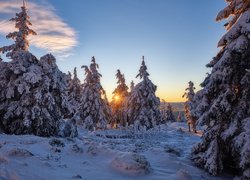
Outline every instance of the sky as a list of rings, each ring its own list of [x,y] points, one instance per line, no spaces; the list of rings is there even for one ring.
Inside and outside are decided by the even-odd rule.
[[[69,71],[73,72],[74,67],[77,67],[79,79],[83,82],[85,77],[81,65],[90,65],[91,57],[95,56],[96,60],[99,65],[99,71],[102,75],[101,82],[110,100],[116,85],[115,75],[118,68],[125,76],[128,87],[132,79],[136,84],[142,80],[135,77],[138,73],[141,64],[142,56],[145,56],[145,61],[150,75],[149,77],[157,87],[156,96],[169,102],[179,102],[186,101],[182,97],[189,81],[193,81],[197,89],[200,89],[199,85],[210,71],[205,65],[214,57],[219,50],[217,44],[219,40],[226,31],[223,26],[225,22],[215,22],[216,14],[226,6],[225,0],[112,0],[26,0],[29,14],[33,25],[32,28],[39,34],[35,37],[30,37],[30,51],[39,58],[48,53],[52,53],[56,58],[59,69],[66,73]],[[22,0],[0,0],[0,46],[8,45],[13,42],[5,39],[6,33],[14,31],[14,25],[7,20],[15,16],[15,12],[19,12],[22,4]]]

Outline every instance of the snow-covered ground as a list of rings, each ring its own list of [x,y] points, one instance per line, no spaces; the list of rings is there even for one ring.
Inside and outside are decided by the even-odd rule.
[[[117,180],[122,179],[148,179],[150,180],[167,179],[227,179],[231,177],[212,177],[202,170],[194,166],[191,160],[189,160],[189,156],[192,145],[200,140],[199,134],[195,135],[187,132],[185,123],[172,123],[160,126],[145,133],[134,134],[132,130],[126,129],[112,130],[89,132],[79,128],[79,137],[74,139],[50,138],[44,138],[31,135],[24,135],[20,136],[0,134],[0,179],[8,179],[33,180],[47,179],[60,180],[67,179],[104,180],[113,179]]]

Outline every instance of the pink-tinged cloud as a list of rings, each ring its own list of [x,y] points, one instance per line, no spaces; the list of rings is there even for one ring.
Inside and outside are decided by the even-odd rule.
[[[32,25],[31,29],[36,30],[38,36],[29,36],[30,44],[34,46],[45,50],[51,53],[55,53],[62,57],[66,57],[70,55],[70,50],[77,45],[76,31],[66,23],[56,13],[55,9],[51,5],[47,4],[38,4],[37,1],[28,1],[27,5],[28,13],[31,18],[30,20],[33,25]],[[0,34],[5,35],[15,30],[13,22],[7,21],[11,18],[14,17],[16,12],[20,12],[20,8],[22,4],[22,0],[0,0]]]

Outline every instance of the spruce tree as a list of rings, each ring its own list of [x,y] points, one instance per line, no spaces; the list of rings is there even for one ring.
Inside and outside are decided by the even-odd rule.
[[[4,53],[9,52],[5,55],[8,57],[13,58],[15,57],[13,57],[15,53],[20,51],[20,50],[24,51],[28,51],[29,45],[29,43],[27,39],[28,35],[37,35],[35,34],[37,33],[28,27],[32,25],[31,22],[29,20],[30,18],[27,13],[27,9],[24,0],[23,2],[23,6],[21,7],[21,11],[20,13],[16,13],[16,17],[15,17],[9,20],[15,22],[15,28],[19,31],[15,31],[11,33],[9,33],[6,37],[7,39],[11,39],[15,40],[15,43],[11,45],[2,47],[0,48],[0,52]]]
[[[0,62],[1,73],[0,78],[0,128],[4,133],[13,134],[33,134],[41,136],[66,135],[64,132],[65,128],[60,128],[67,123],[64,120],[69,112],[66,87],[65,74],[59,71],[58,67],[56,66],[55,59],[52,55],[46,55],[41,58],[40,61],[28,51],[29,43],[27,39],[27,35],[35,33],[27,27],[32,24],[28,20],[27,10],[25,4],[22,6],[22,12],[17,14],[12,20],[16,21],[16,28],[19,30],[6,36],[15,39],[15,44],[1,48],[0,47],[1,52],[8,52],[7,56],[11,58],[11,62]],[[70,132],[68,135],[75,136],[76,134],[76,129],[73,123],[67,122]],[[70,131],[74,129],[74,134]]]
[[[193,91],[195,90],[194,83],[191,81],[189,81],[189,87],[185,89],[186,91],[182,97],[184,98],[184,96],[187,100],[184,105],[184,110],[186,119],[188,124],[189,130],[190,133],[190,127],[191,125],[193,130],[196,134],[196,124],[197,118],[194,113],[195,104],[194,101],[195,92]]]
[[[124,110],[125,110],[125,103],[129,94],[128,92],[128,88],[125,82],[125,78],[123,73],[122,75],[119,69],[118,69],[116,74],[117,82],[118,86],[116,88],[113,92],[113,95],[111,103],[112,117],[112,124],[119,124],[123,126],[127,125],[126,124],[126,118]]]
[[[79,110],[79,114],[80,124],[84,125],[85,128],[90,130],[99,129],[105,129],[110,119],[110,115],[111,113],[108,101],[106,95],[105,91],[102,87],[100,81],[100,77],[102,76],[98,71],[99,66],[96,62],[94,57],[92,57],[90,67],[86,66],[82,66],[85,70],[85,74],[86,76],[85,81],[83,85],[83,90],[80,103]]]
[[[164,98],[163,100],[162,98],[161,106],[161,110],[160,108],[162,119],[161,123],[164,124],[167,122],[167,116],[166,112],[167,108],[167,103]]]
[[[167,108],[165,112],[166,114],[166,120],[169,121],[176,121],[176,119],[173,113],[173,109],[170,103],[168,103],[167,106]]]
[[[126,111],[128,118],[128,123],[131,124],[136,124],[136,126],[140,129],[145,127],[147,129],[151,128],[160,123],[162,119],[160,111],[160,101],[158,97],[157,98],[155,94],[157,86],[154,85],[149,78],[149,74],[147,71],[147,67],[145,64],[144,57],[143,55],[142,63],[140,68],[139,73],[136,77],[141,77],[139,78],[143,80],[140,83],[135,86],[130,95],[128,99],[126,110]]]
[[[68,75],[68,88],[69,102],[71,105],[72,111],[72,115],[70,116],[74,116],[78,111],[79,105],[81,100],[81,96],[83,89],[83,87],[77,75],[77,70],[75,66],[74,70],[74,74],[73,79],[70,72]]]
[[[196,113],[199,117],[198,122],[202,125],[207,126],[202,137],[202,141],[193,147],[192,154],[192,158],[197,165],[206,169],[211,175],[216,175],[225,169],[229,169],[233,172],[237,172],[241,174],[243,179],[250,179],[250,105],[249,72],[245,69],[250,69],[250,0],[227,0],[228,6],[219,13],[216,20],[228,19],[228,23],[225,24],[227,31],[225,35],[221,39],[217,45],[222,48],[220,51],[207,66],[212,68],[212,72],[207,77],[202,84],[203,89],[201,91],[199,106]]]

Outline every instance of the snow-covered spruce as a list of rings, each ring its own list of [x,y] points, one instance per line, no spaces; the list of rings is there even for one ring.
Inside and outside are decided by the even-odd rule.
[[[165,115],[166,121],[176,121],[176,119],[173,113],[173,111],[172,107],[170,103],[167,104],[167,110],[166,108]]]
[[[92,57],[90,67],[86,66],[82,66],[85,70],[85,74],[86,76],[85,81],[83,85],[83,90],[80,103],[78,115],[79,123],[84,125],[85,128],[91,130],[98,129],[96,128],[104,129],[107,127],[106,126],[110,119],[111,112],[105,92],[101,85],[100,80],[101,75],[98,71],[98,63],[97,65],[94,57]]]
[[[59,126],[64,122],[61,118],[67,118],[69,111],[67,96],[66,81],[65,74],[59,71],[59,70],[55,63],[55,58],[51,55],[45,55],[39,61],[30,52],[21,51],[16,53],[15,54],[15,58],[9,62],[1,62],[1,69],[4,68],[0,77],[1,81],[0,102],[0,114],[1,120],[0,125],[3,132],[13,134],[28,134],[32,133],[41,136],[50,136],[59,134]],[[1,85],[5,84],[5,86]]]
[[[160,110],[162,117],[162,122],[161,123],[163,124],[167,122],[167,116],[166,112],[167,108],[167,103],[163,98],[161,103],[160,101]]]
[[[121,124],[119,125],[125,126],[126,124],[125,105],[127,98],[129,94],[128,92],[128,88],[125,82],[125,78],[123,73],[122,75],[120,71],[118,68],[116,75],[117,81],[118,79],[117,84],[118,84],[116,88],[113,92],[113,95],[112,100],[110,104],[111,105],[112,117],[112,123],[114,127],[117,124]]]
[[[186,91],[182,97],[184,98],[184,96],[187,100],[184,104],[184,110],[186,119],[188,124],[189,130],[190,132],[190,127],[192,124],[192,128],[195,133],[196,133],[196,124],[197,118],[194,112],[195,108],[194,98],[195,94],[194,89],[195,91],[194,83],[191,81],[189,81],[189,87],[184,90]]]
[[[41,91],[38,93],[42,93],[42,101],[47,108],[50,115],[50,119],[56,123],[56,131],[55,135],[59,135],[64,137],[69,136],[73,137],[77,136],[76,123],[74,118],[73,120],[71,115],[74,113],[71,104],[68,99],[67,84],[67,75],[61,72],[58,68],[56,64],[56,59],[50,54],[44,56],[40,59],[39,64],[42,68],[44,74],[41,85]],[[62,126],[65,127],[62,130]]]
[[[137,128],[142,129],[148,129],[153,127],[161,122],[162,118],[161,113],[159,108],[160,104],[160,101],[158,97],[156,97],[155,92],[157,87],[153,84],[149,78],[148,79],[149,74],[147,71],[147,66],[145,65],[144,56],[143,57],[143,58],[139,73],[136,77],[139,77],[143,80],[133,88],[132,92],[131,92],[127,102],[126,109],[127,116],[129,125],[130,124],[134,124]]]
[[[217,17],[217,21],[231,17],[226,25],[227,33],[220,39],[218,46],[222,48],[217,55],[207,66],[212,68],[212,72],[207,77],[202,84],[203,88],[200,95],[199,107],[196,113],[200,115],[198,121],[202,125],[208,126],[202,137],[202,141],[192,148],[192,158],[197,165],[206,169],[211,175],[216,175],[226,169],[230,169],[241,174],[243,179],[250,179],[250,92],[250,76],[247,69],[250,69],[250,1],[242,0],[227,0],[228,6],[219,13]]]
[[[70,104],[71,108],[72,115],[70,116],[74,117],[77,114],[81,98],[82,90],[83,92],[83,87],[78,77],[77,76],[77,71],[75,67],[74,70],[74,75],[72,79],[72,77],[70,72],[69,71],[68,78],[68,82],[67,80],[68,88],[68,100]]]
[[[35,34],[37,33],[28,27],[32,25],[31,22],[29,20],[30,18],[27,13],[27,9],[25,5],[25,3],[24,2],[22,8],[21,6],[21,11],[20,13],[16,13],[16,17],[15,17],[9,20],[15,22],[15,26],[18,31],[13,31],[15,32],[10,33],[5,37],[8,39],[14,39],[15,41],[15,43],[11,45],[2,47],[0,48],[0,52],[5,53],[7,52],[6,56],[12,58],[12,60],[15,53],[21,50],[26,51],[28,51],[29,45],[29,43],[27,39],[28,35],[37,35]]]
[[[36,34],[28,28],[29,23],[25,5],[24,7],[23,5],[21,13],[17,14],[17,18],[14,18],[18,32],[11,33],[7,35],[15,40],[15,44],[1,48],[0,47],[1,52],[8,52],[7,56],[11,58],[11,62],[0,62],[0,66],[1,70],[0,79],[0,128],[4,133],[13,134],[28,134],[32,133],[41,136],[50,136],[59,134],[61,124],[66,122],[60,119],[66,116],[69,112],[67,101],[66,80],[65,75],[56,67],[55,58],[51,55],[45,55],[38,62],[38,59],[28,51],[28,45],[27,34]]]

